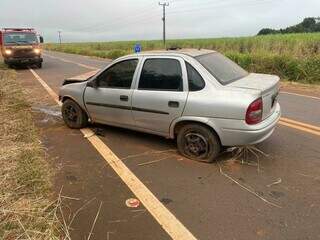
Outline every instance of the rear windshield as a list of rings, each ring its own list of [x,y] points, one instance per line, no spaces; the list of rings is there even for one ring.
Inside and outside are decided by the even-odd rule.
[[[248,75],[248,72],[246,71],[234,62],[232,61],[228,58],[219,53],[212,53],[208,54],[202,55],[195,57],[195,58],[223,85],[230,83],[244,77]]]
[[[38,41],[36,35],[37,34],[31,33],[5,33],[4,36],[4,42],[6,45],[15,44],[23,45],[24,44],[34,44],[38,43]]]

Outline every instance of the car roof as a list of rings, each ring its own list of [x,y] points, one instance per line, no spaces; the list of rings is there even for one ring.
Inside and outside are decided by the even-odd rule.
[[[159,50],[145,51],[135,54],[128,55],[131,57],[132,56],[181,56],[186,55],[192,57],[196,57],[202,55],[217,52],[213,50],[203,49],[177,49],[173,50],[167,49],[169,50]]]

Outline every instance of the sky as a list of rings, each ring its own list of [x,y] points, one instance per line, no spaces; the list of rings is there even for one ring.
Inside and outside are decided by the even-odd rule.
[[[146,40],[162,38],[162,8],[157,0],[36,0],[0,0],[0,27],[35,27],[44,37],[46,42],[58,42],[58,32],[60,29],[63,42],[117,41],[122,40]],[[320,0],[188,0],[168,0],[169,5],[166,9],[167,39],[190,38],[231,37],[256,35],[259,30],[266,27],[271,28],[282,28],[299,23],[306,17],[320,17]]]

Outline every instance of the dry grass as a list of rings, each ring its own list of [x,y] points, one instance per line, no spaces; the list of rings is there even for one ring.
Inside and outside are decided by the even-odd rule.
[[[230,149],[233,156],[230,160],[231,161],[239,162],[240,164],[252,166],[258,167],[257,168],[258,173],[260,170],[260,158],[261,156],[268,157],[268,155],[256,147],[251,145],[246,145],[248,146],[233,147],[235,148]],[[258,198],[267,204],[274,207],[281,208],[283,207],[279,205],[268,200],[260,194],[254,189],[250,186],[242,183],[228,174],[224,171],[223,170],[223,165],[219,163],[218,162],[219,171],[221,175],[222,175],[237,185],[244,190],[248,192],[254,196]],[[278,181],[272,183],[268,185],[268,187],[281,183],[281,179],[276,180]]]
[[[0,65],[0,163],[0,239],[61,239],[61,236],[67,235],[64,226],[60,223],[61,215],[61,197],[53,201],[50,190],[50,171],[49,166],[45,159],[45,152],[41,144],[36,127],[34,125],[30,107],[23,92],[21,87],[15,79],[15,72],[7,69],[2,65]]]
[[[242,164],[248,165],[251,166],[255,166],[257,167],[257,171],[260,171],[260,156],[268,157],[268,155],[253,145],[247,145],[245,146],[235,147],[232,152],[234,161],[238,161]],[[253,160],[253,161],[251,160],[252,158]]]

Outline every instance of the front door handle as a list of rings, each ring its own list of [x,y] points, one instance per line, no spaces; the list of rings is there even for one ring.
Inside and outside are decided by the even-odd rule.
[[[129,97],[125,95],[121,95],[120,98],[121,101],[128,101],[129,99]]]
[[[168,104],[168,106],[174,108],[178,108],[179,106],[179,102],[175,101],[169,101]]]

